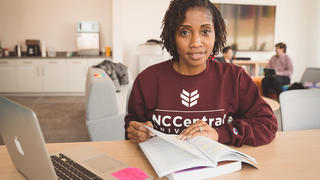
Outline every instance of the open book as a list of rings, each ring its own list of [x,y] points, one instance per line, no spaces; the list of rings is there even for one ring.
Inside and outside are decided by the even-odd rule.
[[[140,147],[146,156],[160,178],[166,176],[170,179],[185,179],[191,176],[201,179],[208,178],[233,172],[241,169],[241,162],[247,163],[257,168],[257,163],[255,159],[238,151],[203,136],[199,136],[183,141],[178,139],[178,135],[165,134],[146,126],[156,136],[144,142],[139,144]]]

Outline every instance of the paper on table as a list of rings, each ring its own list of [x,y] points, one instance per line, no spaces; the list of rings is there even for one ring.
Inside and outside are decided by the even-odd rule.
[[[112,173],[112,177],[113,176],[119,180],[144,180],[148,178],[149,176],[142,171],[141,169],[133,167],[129,167],[124,169],[123,169],[116,172]]]

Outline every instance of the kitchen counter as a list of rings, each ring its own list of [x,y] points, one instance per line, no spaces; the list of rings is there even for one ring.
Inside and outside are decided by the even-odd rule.
[[[55,57],[51,57],[31,56],[27,56],[26,52],[23,51],[22,53],[22,57],[20,57],[16,56],[14,52],[10,51],[12,52],[9,52],[10,56],[8,57],[3,57],[5,56],[0,57],[0,60],[13,59],[30,59],[34,60],[39,59],[83,59],[95,59],[99,58],[112,59],[112,57],[108,57],[104,56],[102,52],[99,53],[99,55],[78,55],[78,53],[77,52],[73,52],[73,56],[69,57],[66,56],[67,52],[63,51],[57,51]]]
[[[20,60],[29,59],[34,59],[32,60],[40,59],[38,60],[43,59],[82,59],[99,58],[112,59],[112,57],[100,56],[73,56],[69,57],[63,56],[49,57],[33,56],[26,56],[20,57],[14,56],[10,56],[8,57],[0,57],[0,60],[13,59],[22,59]]]

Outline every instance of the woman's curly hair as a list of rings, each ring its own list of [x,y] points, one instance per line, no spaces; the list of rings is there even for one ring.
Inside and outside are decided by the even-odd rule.
[[[175,39],[175,33],[179,26],[183,23],[185,19],[186,11],[191,8],[198,7],[202,7],[208,10],[212,16],[214,26],[215,36],[215,40],[214,47],[211,54],[213,55],[217,55],[225,45],[226,41],[226,30],[224,21],[219,10],[208,0],[172,0],[170,3],[168,10],[167,10],[162,23],[162,32],[160,36],[164,47],[170,53],[174,60],[179,61],[179,56],[177,50]]]

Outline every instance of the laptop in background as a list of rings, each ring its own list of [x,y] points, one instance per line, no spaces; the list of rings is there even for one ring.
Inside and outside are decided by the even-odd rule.
[[[276,73],[274,69],[264,68],[264,76],[268,78],[272,78],[276,77]]]
[[[35,113],[28,108],[13,102],[3,97],[0,97],[0,133],[4,141],[12,161],[16,168],[27,179],[38,180],[75,179],[93,179],[97,180],[102,179],[117,179],[111,174],[123,169],[128,168],[128,166],[110,157],[96,149],[90,146],[82,146],[69,149],[62,152],[55,153],[49,156],[41,130]],[[149,174],[149,179],[154,179]]]

